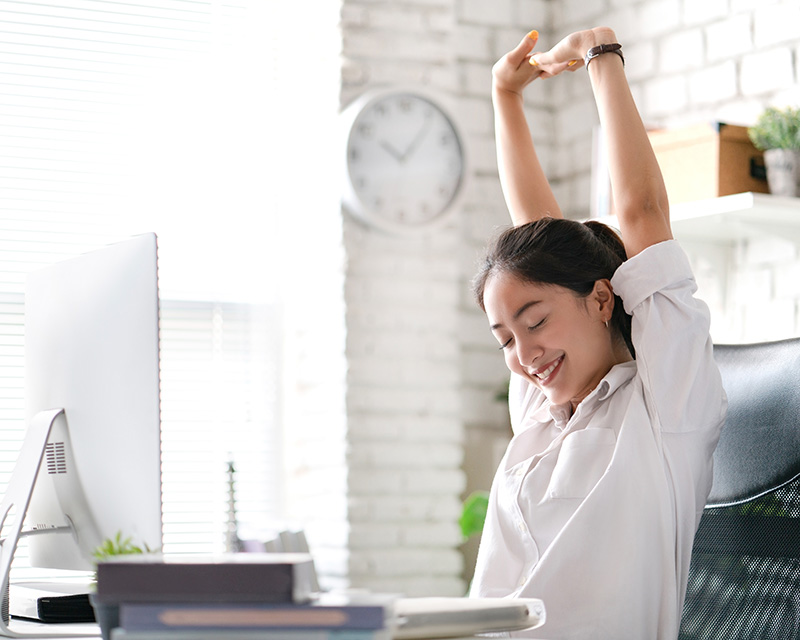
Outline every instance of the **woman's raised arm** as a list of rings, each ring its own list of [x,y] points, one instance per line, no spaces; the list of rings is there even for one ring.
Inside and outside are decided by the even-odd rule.
[[[636,107],[625,75],[623,59],[620,55],[610,52],[601,54],[591,60],[588,70],[606,143],[610,178],[615,210],[628,257],[633,256],[652,244],[672,238],[669,220],[669,206],[663,178],[640,115]],[[610,28],[601,27],[573,33],[547,52],[535,55],[535,59],[551,76],[562,72],[564,63],[574,59],[571,70],[582,67],[588,50],[599,45],[616,43],[616,36]]]
[[[519,225],[547,216],[554,217],[563,217],[537,156],[523,108],[523,89],[536,78],[543,75],[543,69],[529,64],[530,55],[538,39],[538,33],[532,30],[516,48],[505,55],[494,65],[492,94],[495,117],[495,133],[499,174],[504,195],[513,223]]]
[[[661,172],[640,115],[634,102],[624,71],[622,60],[618,55],[605,53],[592,60],[588,68],[606,144],[614,205],[624,243],[629,257],[658,242],[672,238],[670,226],[668,197]],[[616,37],[611,29],[595,30],[596,44],[616,43]]]

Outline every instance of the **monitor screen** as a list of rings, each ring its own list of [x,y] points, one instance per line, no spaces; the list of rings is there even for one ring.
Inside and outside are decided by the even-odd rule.
[[[156,235],[145,234],[33,272],[28,277],[25,301],[25,335],[26,417],[29,423],[41,411],[63,408],[64,412],[53,425],[25,519],[26,529],[38,531],[28,539],[32,566],[91,571],[93,550],[105,539],[121,534],[135,543],[157,549],[161,547],[162,527],[159,378],[159,343]]]

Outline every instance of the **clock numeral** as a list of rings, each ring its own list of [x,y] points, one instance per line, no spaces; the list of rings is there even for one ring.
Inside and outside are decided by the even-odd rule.
[[[374,136],[374,131],[372,125],[363,123],[358,126],[358,131],[361,136],[366,139],[370,139]]]

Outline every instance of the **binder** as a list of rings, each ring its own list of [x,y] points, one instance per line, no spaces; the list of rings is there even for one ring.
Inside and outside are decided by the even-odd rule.
[[[46,623],[95,622],[94,610],[89,600],[89,585],[81,583],[60,583],[23,582],[11,584],[9,588],[9,612],[12,617],[23,618]]]

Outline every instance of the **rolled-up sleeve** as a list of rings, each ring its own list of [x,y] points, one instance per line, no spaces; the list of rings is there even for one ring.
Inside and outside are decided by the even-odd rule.
[[[712,341],[709,334],[710,314],[705,303],[694,297],[697,288],[687,256],[676,241],[670,240],[652,246],[631,258],[620,266],[611,281],[614,291],[623,301],[626,312],[632,316],[632,341],[636,351],[637,370],[657,415],[658,426],[664,432],[685,432],[716,424],[725,409],[725,398],[719,372],[713,357]]]

